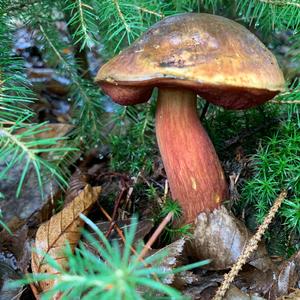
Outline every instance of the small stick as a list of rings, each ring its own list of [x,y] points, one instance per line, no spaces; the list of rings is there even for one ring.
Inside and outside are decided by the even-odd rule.
[[[110,216],[102,206],[100,206],[100,209],[101,211],[105,216],[108,220],[109,221],[112,223],[121,239],[122,239],[122,240],[125,245],[125,237],[122,231],[118,225],[114,222],[112,222],[112,220],[112,218]],[[135,249],[132,246],[130,247],[132,252],[136,255],[137,255],[137,253]]]
[[[115,222],[114,225],[114,226],[118,234],[122,240],[125,245],[126,240],[122,230],[120,228]],[[110,222],[111,220],[112,222],[112,218],[110,216],[102,206],[100,206],[100,209],[102,212]],[[133,254],[138,255],[138,254],[134,247],[130,246],[130,248]],[[143,263],[145,267],[149,267],[148,266],[146,263],[143,259],[144,258],[139,258],[139,260]],[[161,282],[160,281],[158,277],[156,274],[152,274],[155,280],[159,282]]]
[[[174,213],[173,212],[169,212],[168,214],[163,220],[152,235],[151,237],[145,245],[140,254],[138,257],[138,260],[141,260],[147,253],[151,248],[151,247],[158,237],[163,230],[173,217]]]
[[[29,285],[34,296],[36,300],[40,300],[40,296],[39,295],[40,293],[38,292],[38,288],[35,283],[29,283]],[[29,273],[25,272],[26,275],[29,275],[27,274]]]
[[[129,187],[128,192],[126,197],[125,202],[124,208],[126,209],[126,207],[127,207],[133,192],[134,188],[134,187],[137,183],[139,178],[141,175],[141,170],[134,179],[132,185]]]
[[[230,285],[233,281],[247,260],[250,256],[257,248],[258,244],[262,237],[272,220],[287,195],[287,191],[284,189],[276,199],[274,203],[263,222],[259,227],[257,231],[253,237],[249,240],[247,245],[242,255],[241,255],[228,273],[224,275],[224,280],[221,285],[218,289],[215,296],[212,300],[222,300],[226,293]]]
[[[117,213],[118,208],[123,197],[123,195],[126,190],[126,189],[127,188],[123,187],[118,197],[116,202],[115,202],[112,218],[111,218],[109,230],[107,232],[105,236],[108,238],[114,226],[114,224]]]

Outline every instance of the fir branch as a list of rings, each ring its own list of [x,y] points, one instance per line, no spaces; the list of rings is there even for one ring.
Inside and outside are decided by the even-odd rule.
[[[60,140],[59,139],[35,138],[34,135],[47,129],[40,129],[46,124],[29,124],[34,114],[27,105],[34,101],[33,93],[29,89],[29,84],[23,74],[25,71],[20,58],[11,57],[11,37],[9,29],[7,26],[8,18],[7,14],[0,19],[0,38],[6,42],[1,43],[0,48],[1,57],[0,61],[0,65],[2,72],[2,84],[0,88],[0,105],[1,109],[0,120],[0,160],[3,166],[0,172],[0,179],[3,180],[11,169],[20,164],[23,168],[16,193],[18,196],[30,170],[34,170],[38,180],[39,187],[42,194],[43,188],[43,179],[44,171],[51,174],[58,180],[60,184],[65,184],[65,180],[57,168],[45,159],[40,156],[42,153],[51,152],[59,154],[63,151],[74,150],[74,148],[48,148]]]
[[[237,0],[237,11],[242,17],[245,21],[258,27],[262,28],[266,31],[277,29],[286,29],[299,30],[300,24],[300,11],[298,7],[299,3],[295,1],[269,0]]]
[[[40,23],[39,28],[41,32],[44,36],[47,42],[52,50],[63,65],[64,67],[67,71],[72,80],[73,84],[75,84],[78,90],[82,97],[85,101],[88,101],[88,97],[84,89],[81,85],[79,81],[77,80],[78,78],[77,74],[74,72],[76,72],[72,67],[70,64],[61,54],[46,32],[43,25],[41,24]]]
[[[162,13],[156,12],[157,11],[150,10],[144,7],[133,4],[128,4],[133,7],[139,11],[141,11],[141,12],[156,16],[156,17],[160,18],[164,18],[166,16]]]
[[[46,123],[36,124],[31,124],[25,127],[24,123],[27,119],[21,119],[11,127],[0,126],[0,140],[1,156],[0,161],[5,163],[6,167],[0,171],[0,178],[4,178],[10,169],[19,164],[24,164],[18,187],[16,194],[19,196],[26,177],[30,170],[33,169],[37,177],[40,190],[43,195],[43,176],[42,171],[44,171],[57,179],[58,183],[62,185],[67,185],[63,175],[59,171],[53,164],[42,157],[41,154],[50,152],[54,154],[58,157],[68,151],[73,151],[77,149],[73,148],[59,147],[56,146],[58,142],[65,138],[37,138],[36,135],[47,131]]]
[[[294,105],[295,103],[296,105],[296,101],[299,101],[300,97],[300,79],[298,78],[294,80],[294,81],[289,88],[288,91],[282,93],[278,95],[274,101],[283,102],[291,102],[295,101]]]
[[[274,100],[270,100],[269,103],[280,104],[300,104],[300,100],[286,100],[280,101]]]
[[[94,132],[101,132],[102,123],[101,122],[101,115],[103,111],[101,104],[101,94],[97,88],[87,80],[80,78],[74,68],[62,55],[50,38],[42,24],[38,26],[40,30],[52,50],[60,61],[70,77],[72,81],[73,88],[72,89],[71,94],[75,100],[76,104],[79,108],[77,115],[80,119],[77,119],[77,134],[80,138],[80,139],[84,139],[88,142],[87,138],[89,134],[95,136]]]
[[[101,28],[101,32],[103,32],[104,42],[106,46],[114,45],[114,52],[118,52],[122,47],[132,43],[144,31],[151,25],[165,15],[162,11],[170,5],[164,4],[157,0],[153,1],[143,0],[138,3],[133,0],[126,1],[124,0],[105,0],[100,4],[98,1],[94,2],[98,5],[99,17],[101,20],[100,24]]]
[[[68,21],[68,25],[72,26],[76,29],[73,34],[73,38],[76,44],[80,43],[80,50],[83,50],[86,46],[91,47],[96,41],[95,37],[97,33],[98,29],[96,24],[97,16],[95,15],[93,7],[85,3],[81,0],[65,0],[66,5],[65,10],[69,12],[71,16],[70,20]]]
[[[116,8],[118,15],[122,22],[128,34],[132,33],[131,32],[131,29],[126,20],[125,19],[124,15],[120,7],[119,2],[118,0],[112,0]]]

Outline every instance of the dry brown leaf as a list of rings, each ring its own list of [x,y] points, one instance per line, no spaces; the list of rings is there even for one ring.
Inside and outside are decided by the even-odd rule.
[[[160,268],[161,268],[167,272],[169,272],[173,269],[182,265],[183,265],[186,259],[183,254],[186,241],[185,238],[182,238],[158,250],[154,250],[150,251],[151,253],[151,257],[158,255],[163,253],[167,253],[162,262],[160,262]],[[171,284],[177,288],[181,288],[180,287],[185,284],[181,282],[183,280],[178,280],[178,282],[176,281],[177,277],[172,273],[171,273],[165,277],[164,278],[162,282],[165,284],[171,285]]]
[[[55,215],[51,217],[51,219],[41,225],[38,230],[36,235],[35,246],[37,250],[49,255],[57,261],[60,265],[65,266],[67,258],[62,254],[67,241],[69,243],[72,249],[74,249],[80,238],[80,229],[83,225],[83,221],[79,217],[80,214],[86,214],[97,200],[101,190],[101,187],[92,187],[88,184],[81,193],[61,211]],[[32,252],[32,269],[33,273],[44,273],[57,274],[57,271],[45,262],[45,255],[41,255],[40,253]],[[40,289],[43,291],[47,291],[54,285],[55,281],[44,281],[39,284]]]
[[[65,205],[72,201],[73,199],[79,195],[88,183],[88,177],[84,172],[84,171],[77,168],[73,174],[72,175],[69,181],[69,186],[66,192],[65,197]]]
[[[295,289],[299,288],[300,284],[300,251],[299,251],[291,257],[286,261],[285,261],[279,266],[279,270],[277,274],[273,278],[273,284],[271,289],[269,293],[270,297],[268,298],[276,299],[280,297],[288,294]],[[295,299],[293,298],[288,298],[286,295],[287,299]],[[297,294],[300,295],[299,289]],[[294,298],[299,300],[300,298]],[[284,299],[286,298],[281,298]]]
[[[228,290],[225,297],[224,296],[224,300],[264,300],[267,298],[263,298],[257,295],[254,295],[248,294],[241,290],[236,287],[237,286],[231,285]]]
[[[213,261],[204,268],[212,270],[223,270],[231,267],[238,259],[252,235],[243,223],[236,218],[223,206],[219,209],[217,209],[210,213],[201,212],[197,218],[196,226],[194,232],[194,236],[191,242],[191,249],[193,253],[191,255],[200,260],[209,258]],[[269,269],[272,270],[274,266],[267,253],[263,243],[260,243],[259,247],[257,250],[248,261],[248,263],[260,270],[265,271]]]

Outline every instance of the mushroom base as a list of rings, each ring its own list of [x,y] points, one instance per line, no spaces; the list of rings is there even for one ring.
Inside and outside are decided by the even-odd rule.
[[[170,88],[160,88],[159,92],[156,116],[156,131],[158,144],[168,179],[173,199],[179,202],[183,211],[183,221],[186,223],[192,223],[200,212],[208,212],[219,207],[222,201],[226,199],[228,192],[227,185],[222,168],[213,145],[198,118],[196,104],[197,96],[194,92],[182,89],[181,90]]]

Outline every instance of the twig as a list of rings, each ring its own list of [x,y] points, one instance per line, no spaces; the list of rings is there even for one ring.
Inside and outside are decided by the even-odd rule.
[[[40,294],[36,285],[34,284],[36,283],[30,283],[29,285],[34,296],[36,300],[40,300],[40,298],[39,294]],[[27,274],[29,273],[25,272],[26,275],[29,275]]]
[[[132,185],[129,187],[128,192],[126,197],[124,207],[124,211],[128,206],[129,201],[130,203],[130,199],[132,195],[134,188],[134,187],[137,183],[142,171],[140,171],[134,179]],[[128,211],[130,208],[129,206]]]
[[[159,13],[152,10],[146,9],[148,8],[141,7],[137,5],[131,5],[138,10],[139,10],[146,13],[154,15],[160,18],[164,18],[165,17],[164,14]]]
[[[90,39],[90,37],[88,33],[87,25],[85,19],[83,9],[83,7],[85,7],[91,10],[93,10],[93,8],[85,4],[83,4],[81,0],[77,0],[77,4],[79,12],[80,18],[80,22],[82,29],[84,37],[86,40]]]
[[[112,222],[111,220],[110,225],[108,232],[107,230],[106,237],[108,238],[114,226],[114,224],[116,217],[118,209],[120,205],[121,201],[123,197],[123,195],[126,190],[126,189],[127,188],[123,187],[116,201],[115,202],[112,218]]]
[[[131,32],[131,28],[130,27],[126,21],[121,9],[119,4],[118,0],[112,0],[112,1],[114,4],[116,8],[118,14],[121,20],[124,25],[125,29],[126,29],[127,33]]]
[[[125,245],[126,240],[122,230],[121,229],[115,222],[114,225],[114,226],[118,234],[122,240]],[[102,206],[100,206],[100,209],[102,212],[111,223],[112,219],[110,216]],[[138,255],[137,250],[136,252],[135,248],[130,245],[130,250],[131,250],[133,254]],[[142,259],[144,258],[137,258],[145,265],[143,266],[148,267],[149,265]],[[153,277],[156,281],[160,282],[160,281],[157,275],[155,273],[151,275],[153,276]]]
[[[100,206],[100,209],[101,211],[105,216],[108,220],[109,221],[113,223],[113,225],[121,239],[122,239],[123,243],[124,243],[124,245],[126,240],[124,235],[122,231],[118,225],[114,222],[112,222],[113,220],[110,216],[102,206]],[[131,246],[130,247],[130,248],[133,253],[133,254],[137,255],[137,253],[135,249]]]
[[[152,235],[151,237],[145,245],[140,254],[138,257],[138,260],[141,260],[147,253],[151,248],[154,243],[160,234],[172,218],[173,218],[174,214],[173,212],[169,212],[168,214],[163,220]]]
[[[242,255],[238,259],[238,261],[234,264],[229,273],[224,275],[224,280],[221,285],[218,289],[215,296],[214,296],[213,300],[222,300],[226,293],[230,285],[233,281],[247,260],[250,256],[257,248],[258,244],[266,230],[271,222],[277,211],[286,197],[287,195],[287,191],[283,190],[280,194],[276,199],[274,203],[264,221],[259,227],[257,231],[253,237],[249,241]]]

